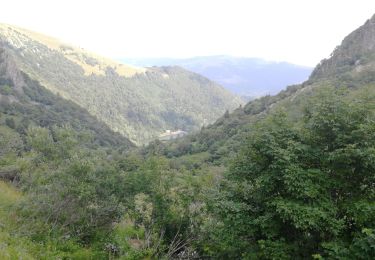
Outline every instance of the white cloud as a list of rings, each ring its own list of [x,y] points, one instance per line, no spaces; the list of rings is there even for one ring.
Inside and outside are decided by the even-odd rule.
[[[314,65],[330,54],[334,47],[340,43],[343,37],[362,24],[375,13],[375,1],[365,0],[348,1],[342,0],[298,0],[271,0],[253,1],[229,0],[225,1],[213,0],[143,0],[123,1],[119,0],[93,1],[66,0],[62,1],[45,1],[41,0],[31,1],[12,0],[1,3],[0,21],[17,25],[48,34],[110,57],[181,57],[224,54],[239,56],[258,57],[274,60],[285,60],[300,64]]]

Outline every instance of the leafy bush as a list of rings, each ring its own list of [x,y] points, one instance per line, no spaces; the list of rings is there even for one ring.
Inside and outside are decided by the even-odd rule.
[[[375,117],[369,108],[374,100],[364,99],[348,102],[344,102],[344,96],[340,94],[324,93],[312,101],[306,109],[304,116],[298,125],[287,120],[285,113],[277,113],[262,121],[251,135],[230,168],[227,181],[223,183],[221,194],[216,200],[215,211],[224,225],[215,231],[225,235],[218,237],[218,245],[214,245],[215,256],[236,258],[241,256],[270,259],[279,258],[308,258],[314,255],[337,257],[358,258],[375,254],[375,248],[371,246],[375,217],[373,207],[374,194],[373,185],[375,178],[374,150],[375,144]],[[337,246],[349,249],[345,251],[333,250]]]

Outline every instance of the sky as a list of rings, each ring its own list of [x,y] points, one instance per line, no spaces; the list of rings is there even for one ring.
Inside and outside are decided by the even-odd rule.
[[[66,0],[62,1],[44,0],[1,0],[0,22],[16,25],[53,36],[72,44],[111,58],[159,57],[186,58],[195,56],[226,55],[245,57],[257,57],[269,60],[290,62],[301,65],[314,66],[322,59],[327,57],[346,35],[361,25],[375,13],[375,0],[204,0],[107,0],[103,1],[89,0]]]

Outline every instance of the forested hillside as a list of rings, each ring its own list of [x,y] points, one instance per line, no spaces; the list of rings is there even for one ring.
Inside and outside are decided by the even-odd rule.
[[[342,71],[339,58],[362,52],[360,46],[375,45],[373,36],[375,24],[373,18],[362,27],[347,37],[328,60],[322,61],[308,81],[300,85],[291,86],[277,95],[260,98],[225,114],[213,124],[181,139],[164,143],[155,141],[147,146],[134,148],[124,140],[117,139],[118,135],[103,128],[107,141],[100,142],[102,134],[87,121],[81,121],[89,133],[82,135],[73,119],[62,126],[59,121],[46,124],[37,117],[21,131],[17,130],[23,115],[20,111],[14,116],[6,106],[1,114],[0,127],[3,142],[0,157],[1,188],[0,199],[0,256],[6,259],[18,258],[43,259],[312,259],[375,259],[375,84],[369,65],[364,71],[360,62],[351,64]],[[17,103],[19,92],[17,85],[27,90],[32,84],[19,85],[20,77],[9,77],[8,69],[2,75],[1,101]],[[43,107],[38,100],[30,95],[30,106]],[[375,50],[367,49],[362,58],[372,59]],[[70,115],[79,122],[83,119]],[[65,107],[73,104],[64,101]]]
[[[137,68],[114,62],[63,43],[53,38],[8,25],[0,25],[0,45],[15,61],[17,65],[22,71],[52,92],[79,105],[101,121],[107,124],[113,131],[118,132],[137,144],[145,144],[154,139],[167,129],[180,129],[190,132],[198,129],[202,126],[213,122],[227,110],[234,110],[242,101],[237,97],[218,85],[201,76],[178,67],[148,68],[150,69]]]
[[[54,94],[40,85],[37,81],[33,80],[18,68],[14,60],[4,49],[0,48],[0,119],[2,123],[6,125],[13,131],[23,135],[29,126],[51,127],[55,125],[63,126],[68,125],[78,132],[84,134],[86,133],[92,136],[92,143],[97,145],[108,146],[117,145],[119,146],[132,147],[133,145],[129,140],[119,134],[114,133],[110,128],[103,123],[99,121],[85,110],[72,102],[64,99]]]

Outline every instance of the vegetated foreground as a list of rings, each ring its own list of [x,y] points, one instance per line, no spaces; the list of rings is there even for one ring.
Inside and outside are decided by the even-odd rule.
[[[1,257],[47,259],[55,258],[92,259],[198,258],[229,259],[373,259],[375,255],[375,68],[370,55],[375,52],[375,17],[346,38],[329,60],[322,61],[305,84],[291,87],[275,96],[268,96],[253,101],[231,113],[227,113],[215,123],[196,134],[168,143],[154,142],[143,148],[132,148],[125,139],[119,139],[108,129],[97,130],[88,120],[84,121],[84,136],[71,116],[69,125],[43,119],[37,114],[25,123],[27,114],[14,97],[22,98],[12,93],[15,79],[2,74],[3,82],[7,81],[7,88],[2,87],[1,101],[6,100],[7,107],[1,106],[0,129],[1,142],[0,161],[1,187],[0,235]],[[46,102],[29,102],[27,106],[42,111]],[[24,94],[29,87],[25,83]]]

